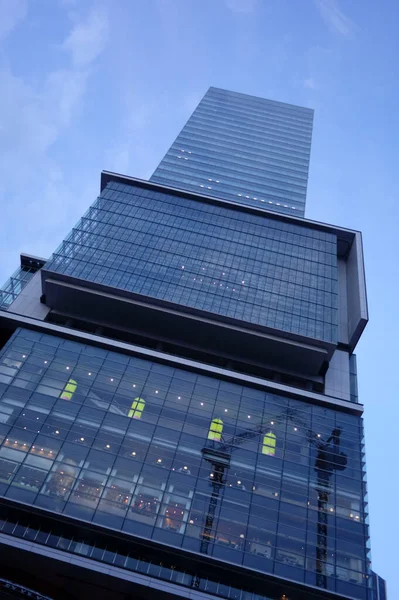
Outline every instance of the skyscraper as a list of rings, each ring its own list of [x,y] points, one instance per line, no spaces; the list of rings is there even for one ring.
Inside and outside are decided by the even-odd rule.
[[[208,598],[219,597],[240,600],[384,600],[384,582],[371,571],[368,536],[362,410],[357,397],[355,347],[368,320],[361,235],[356,231],[299,218],[304,208],[304,195],[292,209],[260,202],[271,190],[267,183],[276,164],[267,162],[262,147],[289,157],[288,147],[297,143],[296,134],[281,146],[276,138],[287,136],[293,122],[304,120],[311,131],[312,111],[211,88],[192,117],[149,182],[108,172],[101,174],[101,193],[48,261],[23,255],[20,263],[35,272],[13,278],[22,284],[8,283],[0,317],[2,328],[0,359],[0,503],[3,588],[29,589],[52,598],[81,598],[92,592],[99,598]],[[247,130],[230,162],[226,136],[238,137],[236,113],[228,133],[215,134],[219,121],[213,116],[213,144],[202,144],[210,131],[204,112],[222,98],[240,111]],[[252,169],[246,147],[257,137],[261,166]],[[202,189],[198,172],[218,179],[219,188]],[[236,195],[234,179],[253,195],[249,199]],[[190,154],[186,162],[174,156],[175,147]],[[277,191],[284,196],[288,189],[276,174]],[[224,128],[229,110],[215,113]],[[306,188],[307,164],[300,171]],[[209,150],[206,174],[201,168]],[[255,186],[263,195],[254,201]]]
[[[304,216],[313,120],[313,110],[211,87],[201,101],[153,174],[150,181],[177,187],[198,193],[204,193],[224,199],[291,215]]]

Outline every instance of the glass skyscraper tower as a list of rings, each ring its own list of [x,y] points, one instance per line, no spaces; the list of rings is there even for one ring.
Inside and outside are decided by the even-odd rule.
[[[152,181],[257,207],[262,207],[286,214],[304,216],[314,110],[214,88],[210,88],[199,104],[152,176]]]
[[[125,598],[271,600],[385,600],[385,583],[371,570],[362,417],[363,408],[357,396],[355,348],[368,319],[360,232],[303,219],[312,122],[311,110],[211,88],[149,181],[103,171],[100,194],[48,261],[21,254],[21,266],[3,288],[0,315],[0,541],[3,559],[0,568],[0,588],[16,595],[30,590],[38,598],[81,598],[91,593],[104,600]]]

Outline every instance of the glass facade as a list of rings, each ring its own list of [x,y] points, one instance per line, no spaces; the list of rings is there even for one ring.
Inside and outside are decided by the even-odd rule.
[[[160,542],[190,550],[300,582],[304,582],[359,599],[373,598],[367,552],[368,529],[366,513],[363,432],[361,418],[166,365],[19,328],[0,353],[0,493],[5,497]]]
[[[265,208],[282,213],[304,217],[314,110],[211,87],[201,101],[151,177],[151,181],[250,205]]]
[[[9,515],[9,507],[3,508],[0,504],[0,532],[13,537],[34,542],[48,548],[52,548],[88,558],[136,573],[147,575],[153,578],[190,588],[194,587],[199,590],[216,596],[233,600],[276,600],[269,596],[252,592],[236,585],[228,585],[214,577],[204,577],[193,570],[183,570],[176,567],[173,558],[168,561],[154,557],[143,556],[143,550],[138,554],[134,550],[131,545],[127,547],[126,543],[110,538],[105,541],[99,536],[95,543],[82,525],[77,535],[70,524],[53,523],[49,526],[43,525],[42,521],[39,526],[32,525],[32,516],[15,518]],[[308,600],[318,600],[312,593]],[[2,582],[0,578],[0,591]]]
[[[23,290],[26,285],[30,280],[37,270],[37,268],[35,268],[20,266],[0,289],[0,310],[7,310],[11,304]]]
[[[303,225],[291,224],[267,217],[140,187],[111,181],[46,265],[47,270],[102,284],[219,315],[329,342],[337,341],[337,241],[335,235]]]
[[[387,600],[386,582],[376,573],[372,571],[373,588],[374,592],[374,596],[373,600]]]

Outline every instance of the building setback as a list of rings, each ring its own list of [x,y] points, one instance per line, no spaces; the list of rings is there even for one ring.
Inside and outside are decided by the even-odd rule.
[[[90,593],[103,600],[130,598],[270,600],[386,600],[385,582],[371,571],[367,512],[362,407],[357,396],[355,347],[368,320],[361,234],[356,231],[303,219],[313,113],[308,109],[210,88],[149,181],[103,171],[99,196],[48,261],[22,254],[20,268],[8,281],[0,296],[0,541],[3,559],[0,568],[0,594],[22,595],[27,589],[38,598],[81,598]]]

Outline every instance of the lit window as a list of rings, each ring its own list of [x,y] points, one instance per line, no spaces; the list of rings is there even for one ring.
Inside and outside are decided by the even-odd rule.
[[[145,408],[145,400],[139,397],[136,397],[132,403],[131,408],[128,413],[128,418],[140,419]]]
[[[263,439],[262,448],[262,454],[270,456],[275,456],[276,446],[276,436],[273,432],[269,431],[264,437]]]

